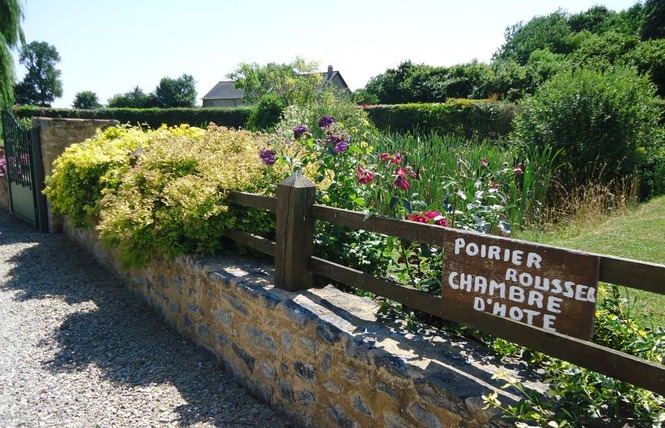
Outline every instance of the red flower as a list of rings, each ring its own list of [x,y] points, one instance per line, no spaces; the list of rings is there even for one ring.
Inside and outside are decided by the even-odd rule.
[[[396,175],[399,177],[405,177],[407,176],[407,172],[404,168],[400,167],[398,167],[396,171]]]
[[[380,156],[381,161],[386,162],[390,161],[391,159],[391,155],[388,153],[382,153]]]
[[[397,154],[396,152],[392,160],[392,161],[394,164],[398,164],[401,163],[402,157],[401,153],[398,152]]]
[[[405,219],[411,221],[423,223],[429,223],[429,219],[426,217],[422,215],[415,213],[411,213],[413,214],[409,214],[405,215]]]
[[[358,166],[357,173],[358,178],[358,182],[361,184],[367,184],[371,182],[372,182],[375,177],[374,173],[368,170],[365,170],[362,166]]]
[[[409,184],[405,177],[406,176],[400,175],[399,174],[393,183],[395,187],[406,191],[409,189]]]
[[[445,218],[442,214],[436,211],[428,211],[423,214],[419,213],[414,213],[407,215],[405,215],[405,219],[411,221],[429,224],[433,224],[444,227],[448,226]]]

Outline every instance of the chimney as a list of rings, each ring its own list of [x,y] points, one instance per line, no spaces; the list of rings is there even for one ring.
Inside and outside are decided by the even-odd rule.
[[[333,67],[332,65],[328,65],[327,79],[328,78],[329,80],[332,76],[333,72]]]

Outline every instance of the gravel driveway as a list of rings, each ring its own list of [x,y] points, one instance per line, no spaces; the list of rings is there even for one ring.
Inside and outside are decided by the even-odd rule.
[[[123,288],[118,280],[97,265],[88,254],[80,250],[63,235],[39,234],[0,209],[0,427],[288,427],[287,423],[270,409],[252,398],[218,367],[213,357],[168,329],[150,310]]]

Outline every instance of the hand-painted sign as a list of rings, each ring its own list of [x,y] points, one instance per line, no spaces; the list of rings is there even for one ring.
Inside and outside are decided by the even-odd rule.
[[[572,251],[450,229],[446,229],[445,234],[442,294],[443,304],[467,307],[552,331],[588,340],[592,337],[599,264],[598,256]]]

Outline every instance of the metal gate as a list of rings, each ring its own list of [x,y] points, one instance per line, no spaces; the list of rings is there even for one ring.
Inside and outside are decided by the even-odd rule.
[[[44,185],[43,169],[39,139],[39,134],[34,130],[24,130],[10,112],[2,110],[2,135],[4,142],[7,175],[9,187],[10,203],[11,210],[15,215],[34,226],[42,232],[48,232],[48,225],[45,198],[42,193]]]

